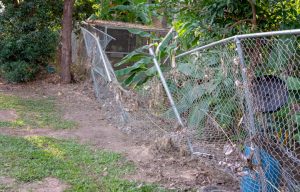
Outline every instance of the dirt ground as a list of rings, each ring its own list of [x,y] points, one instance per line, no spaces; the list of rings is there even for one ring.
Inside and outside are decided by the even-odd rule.
[[[29,183],[22,183],[18,182],[14,179],[7,177],[0,177],[0,185],[5,185],[5,188],[7,188],[3,191],[9,191],[28,192],[32,192],[30,191],[39,192],[62,192],[68,188],[69,186],[56,178],[48,177],[40,181],[33,182]]]
[[[151,141],[124,133],[119,129],[115,128],[113,122],[108,121],[103,114],[103,110],[100,105],[95,99],[91,89],[90,83],[86,83],[65,85],[47,81],[37,81],[29,84],[13,85],[0,84],[0,92],[28,98],[55,97],[58,106],[62,108],[65,118],[78,122],[79,126],[75,129],[60,130],[44,129],[15,129],[1,128],[1,134],[24,136],[27,135],[40,135],[58,138],[70,138],[75,139],[82,143],[87,143],[94,147],[122,153],[128,160],[133,161],[137,167],[137,171],[131,175],[127,175],[126,179],[135,181],[154,182],[168,188],[188,191],[192,190],[205,191],[239,191],[238,184],[232,177],[218,170],[205,161],[185,155],[179,152],[170,150],[163,151],[157,149],[157,142]],[[54,187],[58,187],[58,191],[65,189],[65,184],[61,184],[53,178],[49,179],[55,183]],[[169,147],[163,136],[159,145]],[[46,180],[34,185],[40,186],[42,182],[49,183],[48,178]],[[12,116],[9,118],[14,118],[14,113],[11,111]]]

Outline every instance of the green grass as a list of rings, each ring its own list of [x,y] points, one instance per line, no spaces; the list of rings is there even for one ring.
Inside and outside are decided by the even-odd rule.
[[[46,177],[55,177],[65,182],[71,186],[66,191],[83,192],[109,191],[132,192],[164,191],[162,189],[152,185],[141,185],[121,179],[124,174],[130,172],[134,169],[133,165],[125,161],[120,155],[115,153],[97,150],[93,150],[86,146],[77,144],[73,141],[66,141],[38,136],[24,137],[0,136],[0,176],[5,176],[14,178],[22,182],[30,182],[40,180]],[[0,186],[2,189],[6,186]]]
[[[76,127],[76,123],[75,122],[62,119],[62,113],[55,105],[54,100],[49,98],[41,99],[24,99],[19,97],[8,95],[0,94],[0,110],[9,109],[17,111],[18,117],[17,121],[11,122],[6,122],[0,121],[0,127],[19,127],[42,128],[49,128],[62,129]]]

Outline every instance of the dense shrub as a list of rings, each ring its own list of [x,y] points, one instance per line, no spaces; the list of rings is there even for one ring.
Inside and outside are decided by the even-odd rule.
[[[8,62],[1,65],[2,75],[8,82],[22,82],[30,80],[34,78],[36,73],[38,69],[35,64],[28,63],[24,61],[14,61],[12,62]]]
[[[5,7],[4,11],[0,14],[0,74],[3,78],[10,82],[21,82],[33,79],[39,70],[40,69],[45,66],[53,59],[58,41],[58,31],[60,23],[59,16],[62,11],[62,5],[60,0],[49,1],[39,0],[25,0],[20,2],[17,6],[7,1],[3,1]]]

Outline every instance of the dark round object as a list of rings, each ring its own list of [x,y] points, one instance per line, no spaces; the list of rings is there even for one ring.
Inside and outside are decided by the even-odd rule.
[[[254,107],[254,109],[258,112],[275,112],[288,102],[288,90],[285,82],[279,78],[275,76],[269,75],[265,75],[267,76],[263,76],[255,78],[252,82],[251,91],[253,99]]]

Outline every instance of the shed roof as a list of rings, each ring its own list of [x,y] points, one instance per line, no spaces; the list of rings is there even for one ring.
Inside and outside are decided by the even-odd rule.
[[[89,23],[88,24],[96,26],[100,26],[109,28],[114,29],[140,29],[145,31],[149,31],[168,32],[169,29],[156,27],[152,26],[148,26],[139,24],[116,21],[112,21],[98,20],[89,20],[85,22]]]

